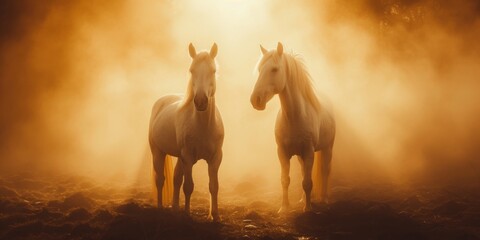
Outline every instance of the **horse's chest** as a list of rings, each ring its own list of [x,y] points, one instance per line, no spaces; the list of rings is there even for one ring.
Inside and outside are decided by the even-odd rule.
[[[210,157],[214,154],[215,150],[215,145],[214,136],[208,132],[201,132],[185,133],[183,141],[183,146],[188,154],[195,158],[200,159],[205,159]]]
[[[295,129],[289,130],[291,129],[286,129],[283,133],[279,134],[277,134],[277,142],[285,147],[289,149],[291,149],[292,153],[296,153],[301,152],[307,148],[313,146],[313,133],[310,131],[303,129]]]
[[[213,149],[213,144],[210,136],[194,135],[186,135],[185,138],[185,143],[186,147],[193,149],[200,150],[205,150],[207,151]]]

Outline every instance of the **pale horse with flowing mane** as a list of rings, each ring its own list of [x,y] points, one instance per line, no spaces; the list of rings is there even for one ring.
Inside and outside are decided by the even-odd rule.
[[[215,58],[217,54],[217,46],[215,42],[209,52],[204,51],[197,53],[193,45],[189,44],[189,51],[192,61],[189,71],[191,75],[185,97],[174,95],[164,96],[155,102],[151,115],[149,133],[149,141],[152,154],[157,194],[157,204],[159,208],[169,204],[169,199],[173,198],[172,208],[178,209],[180,188],[184,179],[183,188],[185,196],[185,212],[190,213],[190,200],[194,185],[192,175],[192,167],[200,159],[204,159],[208,163],[209,189],[211,195],[210,204],[209,219],[215,221],[219,219],[217,198],[219,189],[218,176],[218,170],[222,160],[222,148],[224,136],[223,123],[219,112],[215,104],[216,78],[216,65]],[[171,181],[171,156],[178,157],[173,176],[173,194],[169,185]]]
[[[276,119],[275,134],[277,146],[277,152],[281,165],[281,180],[283,192],[282,205],[279,211],[280,213],[288,211],[289,207],[288,190],[290,179],[289,175],[290,167],[290,160],[293,155],[297,155],[302,169],[303,179],[302,184],[304,191],[305,211],[311,211],[311,196],[313,187],[313,194],[319,197],[321,202],[328,203],[327,188],[331,165],[332,152],[335,136],[335,121],[331,110],[321,104],[312,87],[312,80],[303,63],[295,55],[283,52],[283,45],[279,42],[276,50],[267,50],[260,45],[262,55],[258,65],[259,76],[250,99],[254,108],[258,110],[264,110],[268,101],[272,99],[274,95],[278,94],[280,99],[281,107]],[[313,182],[312,179],[312,168],[313,170]]]

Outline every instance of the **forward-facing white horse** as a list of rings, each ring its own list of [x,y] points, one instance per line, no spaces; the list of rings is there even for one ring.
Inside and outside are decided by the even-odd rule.
[[[200,158],[208,162],[209,188],[211,196],[209,218],[211,220],[217,220],[219,216],[217,198],[219,185],[218,180],[218,170],[222,160],[222,148],[224,136],[223,123],[219,112],[215,104],[216,78],[216,67],[215,58],[217,54],[217,45],[213,44],[210,52],[202,51],[197,54],[194,46],[190,43],[189,50],[192,61],[190,68],[191,77],[185,97],[173,95],[164,96],[157,101],[153,108],[150,122],[149,137],[150,146],[153,157],[153,162],[157,192],[157,206],[162,208],[162,199],[168,196],[163,196],[162,189],[165,178],[164,174],[165,160],[168,155],[178,157],[174,172],[173,183],[174,187],[173,194],[173,209],[179,209],[179,191],[184,179],[183,189],[185,196],[185,212],[190,213],[190,200],[194,185],[192,175],[192,167]]]
[[[330,172],[330,165],[335,135],[335,123],[332,113],[320,103],[314,91],[311,78],[302,62],[295,55],[284,53],[282,44],[278,43],[276,50],[267,50],[261,46],[262,55],[258,65],[259,76],[251,97],[251,103],[256,110],[264,110],[267,103],[275,94],[279,95],[281,107],[276,120],[275,132],[278,156],[280,161],[282,170],[281,177],[283,192],[282,206],[278,212],[285,212],[289,209],[288,188],[290,181],[289,173],[290,167],[290,160],[293,155],[297,155],[302,166],[303,179],[302,184],[305,194],[305,204],[304,211],[311,211],[311,196],[313,187],[315,195],[319,193],[321,202],[328,202],[327,191],[328,179]],[[312,182],[312,167],[314,171],[314,182]]]

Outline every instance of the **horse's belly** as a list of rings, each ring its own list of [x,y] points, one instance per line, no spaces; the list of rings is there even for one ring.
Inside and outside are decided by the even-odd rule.
[[[176,142],[176,137],[175,139],[174,134],[170,134],[166,131],[162,133],[159,133],[157,137],[155,137],[154,142],[155,147],[160,151],[169,155],[177,157],[180,155],[180,152]]]
[[[150,140],[151,144],[153,144],[155,148],[164,153],[174,156],[178,157],[180,152],[177,143],[176,133],[174,119],[174,110],[176,107],[172,105],[160,112],[152,127],[152,131],[151,133]]]
[[[315,150],[318,151],[330,148],[334,145],[333,144],[335,137],[335,130],[333,129],[322,129],[322,131],[320,131],[318,139],[316,142]]]

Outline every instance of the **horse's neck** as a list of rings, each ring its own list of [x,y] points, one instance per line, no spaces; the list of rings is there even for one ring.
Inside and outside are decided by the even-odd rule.
[[[306,109],[308,102],[305,97],[300,90],[298,86],[294,85],[296,79],[286,79],[286,85],[283,91],[279,95],[282,110],[282,114],[289,120],[292,121],[299,118],[304,118],[306,113]]]

